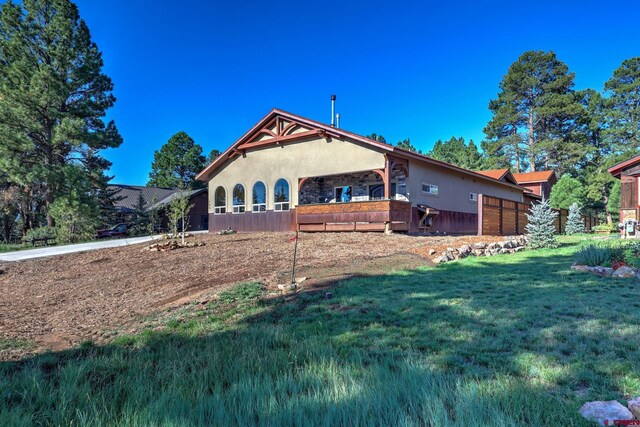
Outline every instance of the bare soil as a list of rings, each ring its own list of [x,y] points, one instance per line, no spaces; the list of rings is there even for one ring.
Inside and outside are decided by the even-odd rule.
[[[0,340],[15,340],[36,344],[22,349],[12,349],[0,352],[0,359],[9,359],[44,350],[62,350],[85,340],[104,342],[119,331],[135,332],[145,318],[159,312],[196,301],[204,295],[212,295],[238,282],[258,281],[275,290],[278,284],[290,282],[293,250],[292,233],[253,233],[221,236],[213,234],[197,235],[188,240],[207,245],[164,252],[142,251],[144,244],[9,263],[0,262]],[[308,277],[305,286],[325,286],[351,276],[381,274],[394,270],[413,268],[424,265],[433,265],[428,256],[429,248],[441,250],[480,240],[488,242],[498,238],[468,236],[464,237],[440,236],[420,237],[397,234],[387,236],[379,233],[302,233],[299,238],[297,277]]]

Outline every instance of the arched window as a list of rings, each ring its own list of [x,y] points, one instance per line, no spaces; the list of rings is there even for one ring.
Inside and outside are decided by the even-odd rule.
[[[214,214],[222,214],[226,213],[226,193],[225,189],[221,186],[216,188],[214,196]]]
[[[236,184],[233,190],[232,199],[233,203],[233,214],[241,213],[245,213],[245,191],[244,187],[240,184]]]
[[[274,211],[282,211],[289,210],[289,200],[290,202],[289,193],[289,186],[288,182],[284,179],[280,179],[275,183],[274,194]]]
[[[253,192],[253,199],[252,212],[266,212],[266,188],[264,182],[259,181],[254,184],[252,194]]]

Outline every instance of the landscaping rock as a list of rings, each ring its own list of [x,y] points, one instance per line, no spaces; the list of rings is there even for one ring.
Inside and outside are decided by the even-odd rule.
[[[472,244],[472,248],[475,249],[485,249],[487,246],[487,244],[483,242],[480,242]]]
[[[594,267],[589,267],[589,271],[592,273],[602,277],[609,277],[613,274],[614,270],[612,268],[596,266]]]
[[[448,261],[450,260],[454,260],[455,258],[453,251],[448,250],[443,253],[443,257],[446,257]]]
[[[594,421],[603,426],[608,425],[613,425],[613,420],[633,420],[634,416],[630,411],[617,401],[613,400],[611,401],[599,401],[587,402],[580,408],[579,412],[586,420]]]
[[[630,411],[635,417],[635,418],[640,419],[640,397],[635,397],[627,402],[627,406]]]
[[[613,278],[631,278],[636,276],[636,270],[633,268],[626,266],[622,266],[613,272],[612,275]]]
[[[514,252],[518,252],[525,249],[524,246],[521,246],[514,248]]]
[[[571,269],[576,270],[574,271],[588,272],[590,271],[590,267],[586,265],[579,265],[575,264],[571,266]]]
[[[429,256],[433,256],[437,253],[436,250],[432,249],[431,248],[428,252]]]
[[[480,256],[484,255],[484,250],[482,249],[473,249],[472,252],[474,256]]]
[[[462,255],[468,255],[472,250],[470,246],[468,245],[462,245],[458,250],[458,252]]]

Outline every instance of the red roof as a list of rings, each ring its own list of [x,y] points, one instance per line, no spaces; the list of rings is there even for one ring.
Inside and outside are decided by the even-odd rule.
[[[517,173],[513,174],[518,184],[527,183],[548,182],[554,175],[554,171],[550,170],[544,171],[539,171],[523,173]]]
[[[638,155],[626,161],[617,164],[608,169],[608,172],[612,174],[612,175],[616,177],[620,175],[624,169],[628,168],[635,165],[635,164],[640,163],[640,155]]]
[[[499,180],[507,173],[509,172],[509,168],[502,168],[504,169],[485,170],[477,171],[477,173],[490,177],[494,179]]]

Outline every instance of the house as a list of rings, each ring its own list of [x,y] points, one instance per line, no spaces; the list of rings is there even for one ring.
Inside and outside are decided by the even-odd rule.
[[[476,233],[478,217],[478,193],[522,203],[525,190],[516,184],[462,168],[361,136],[341,129],[280,110],[275,108],[236,141],[195,178],[209,184],[209,230],[232,228],[239,231],[284,231],[297,229],[303,231],[380,231],[387,230],[410,231],[427,230],[454,233]]]
[[[119,213],[120,221],[129,223],[136,210],[141,195],[144,202],[145,210],[157,209],[161,211],[161,220],[163,228],[167,228],[168,220],[164,210],[180,191],[176,189],[153,187],[128,185],[115,184],[108,187],[112,190],[115,190],[115,208]],[[205,189],[189,190],[189,197],[192,207],[188,216],[188,228],[190,231],[197,230],[208,230],[208,193]]]
[[[548,200],[553,186],[557,181],[557,177],[554,171],[548,170],[540,171],[512,174],[518,185],[531,191],[534,195],[542,197]]]
[[[620,209],[620,222],[624,224],[628,220],[638,220],[638,210],[640,207],[639,189],[640,171],[640,154],[626,161],[616,164],[607,170],[616,178],[621,180]]]

